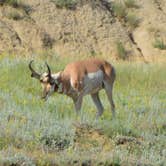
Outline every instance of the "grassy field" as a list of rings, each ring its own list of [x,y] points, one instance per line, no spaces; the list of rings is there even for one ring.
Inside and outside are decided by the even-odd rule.
[[[39,83],[36,79],[31,79],[28,64],[31,59],[26,58],[6,57],[1,56],[0,61],[0,73],[1,77],[0,82],[0,165],[82,165],[86,166],[91,165],[101,165],[105,166],[110,165],[157,165],[164,166],[166,158],[166,68],[165,64],[119,63],[113,63],[116,69],[117,77],[114,89],[114,97],[116,108],[117,118],[113,120],[107,98],[103,90],[101,92],[102,103],[106,109],[100,120],[95,120],[95,108],[89,96],[84,98],[83,107],[79,117],[75,115],[73,104],[71,99],[65,96],[56,94],[51,97],[46,103],[40,99],[41,93],[41,88]],[[63,69],[68,62],[73,60],[73,58],[62,59],[57,57],[48,57],[47,61],[50,65],[53,71],[57,71]],[[44,63],[43,58],[36,58],[36,69],[44,71],[42,67]]]

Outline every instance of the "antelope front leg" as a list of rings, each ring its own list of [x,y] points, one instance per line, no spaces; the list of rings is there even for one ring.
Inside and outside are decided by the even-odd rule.
[[[73,99],[75,107],[76,113],[78,114],[81,109],[83,98],[83,96],[87,94],[89,89],[88,88],[87,86],[85,87],[84,88],[82,91],[78,92],[77,93],[78,96]]]
[[[78,114],[81,109],[83,97],[83,95],[79,95],[77,98],[73,99],[76,113]]]

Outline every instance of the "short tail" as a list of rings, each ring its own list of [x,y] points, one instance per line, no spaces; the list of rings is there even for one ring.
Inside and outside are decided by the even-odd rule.
[[[103,67],[104,67],[104,71],[106,76],[106,79],[108,79],[113,83],[115,81],[116,75],[115,68],[109,63],[105,61],[105,63]]]

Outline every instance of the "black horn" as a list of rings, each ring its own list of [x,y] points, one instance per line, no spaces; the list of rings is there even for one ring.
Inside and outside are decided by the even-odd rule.
[[[47,63],[47,62],[44,63],[46,64],[48,71],[48,77],[51,78],[51,70],[48,64]]]
[[[31,65],[32,65],[33,60],[31,60],[29,64],[29,68],[31,71],[32,72],[31,77],[33,77],[39,79],[40,79],[40,74],[35,71],[32,67]]]

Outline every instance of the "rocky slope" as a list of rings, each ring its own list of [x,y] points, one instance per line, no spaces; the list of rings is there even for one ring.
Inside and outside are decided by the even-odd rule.
[[[153,61],[166,58],[166,50],[165,46],[166,40],[166,0],[135,0],[135,6],[125,6],[126,1],[120,0],[116,1],[110,0],[78,0],[76,6],[67,8],[65,7],[57,7],[55,0],[31,0],[27,1],[23,0],[17,5],[10,5],[1,0],[0,4],[0,53],[6,53],[6,52],[23,55],[44,52],[50,50],[59,55],[92,55],[90,56],[99,55],[116,59],[120,58],[129,59],[133,59],[140,58],[145,61]],[[128,13],[123,16],[119,16],[119,10],[113,7],[118,1]],[[117,46],[120,42],[120,48]],[[127,16],[131,14],[131,18]]]

